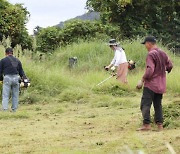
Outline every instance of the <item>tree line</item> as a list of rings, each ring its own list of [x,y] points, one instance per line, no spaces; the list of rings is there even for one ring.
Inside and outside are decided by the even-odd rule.
[[[87,39],[97,38],[102,39],[103,37],[107,38],[112,37],[120,39],[129,39],[134,38],[138,36],[144,37],[146,35],[152,35],[156,36],[158,40],[160,40],[170,48],[176,49],[178,52],[180,48],[180,1],[178,0],[133,0],[87,0],[86,7],[89,11],[95,11],[100,12],[101,17],[100,21],[88,21],[74,20],[67,22],[63,28],[54,27],[42,28],[38,26],[34,29],[34,36],[29,36],[25,25],[28,21],[30,14],[27,9],[21,4],[17,4],[13,5],[6,0],[0,0],[0,42],[4,37],[6,38],[10,35],[12,43],[11,46],[14,47],[19,43],[23,49],[32,49],[34,43],[33,39],[36,38],[37,50],[44,52],[51,52],[58,47],[69,44],[80,39]]]
[[[119,28],[125,38],[131,38],[135,36],[154,35],[165,44],[167,44],[169,48],[174,48],[179,49],[180,47],[180,1],[178,0],[87,0],[87,9],[97,11],[101,13],[101,20],[103,24],[109,23],[113,23],[119,26]]]

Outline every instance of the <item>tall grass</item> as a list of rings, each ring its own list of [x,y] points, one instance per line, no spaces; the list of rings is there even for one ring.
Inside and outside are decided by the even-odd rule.
[[[75,78],[79,80],[80,82],[90,86],[94,86],[95,85],[103,79],[109,76],[107,72],[103,71],[103,66],[109,64],[111,60],[113,57],[113,52],[106,44],[106,43],[101,41],[85,42],[81,41],[83,42],[78,43],[74,43],[73,45],[58,49],[52,57],[52,58],[54,62],[53,63],[58,67],[65,68],[63,69],[68,69],[68,58],[71,57],[77,57],[78,59],[78,64],[76,68],[71,71],[66,70],[65,73],[69,72],[69,74],[73,76],[73,75],[77,76]],[[127,59],[131,59],[135,61],[136,61],[136,65],[137,67],[134,71],[130,71],[128,76],[129,84],[130,88],[134,89],[139,79],[141,79],[143,75],[145,67],[145,63],[147,52],[145,48],[141,43],[142,39],[139,39],[135,40],[126,40],[122,42],[120,42],[121,46],[125,49],[127,55]],[[173,62],[174,64],[174,68],[172,72],[173,73],[168,74],[167,77],[167,84],[168,90],[171,90],[175,92],[180,92],[179,87],[180,85],[178,81],[180,73],[178,67],[179,69],[180,60],[178,56],[176,56],[172,53],[165,47],[160,44],[157,45],[164,50],[169,56]],[[114,84],[116,83],[116,81],[112,79],[113,80],[107,81]]]
[[[109,76],[107,72],[103,70],[103,66],[108,65],[113,57],[114,53],[106,44],[107,43],[99,40],[87,42],[81,41],[65,47],[63,48],[59,48],[55,51],[53,55],[45,55],[45,58],[40,62],[37,57],[39,54],[35,54],[35,58],[32,58],[30,50],[25,52],[24,51],[24,55],[19,57],[23,64],[24,69],[27,75],[31,79],[32,87],[28,90],[33,92],[49,99],[49,96],[59,96],[64,90],[69,89],[75,89],[79,87],[82,91],[85,90],[90,90],[94,88],[101,81]],[[134,70],[129,72],[128,81],[129,79],[129,87],[131,90],[135,90],[135,87],[138,81],[142,76],[144,72],[145,62],[147,52],[144,46],[140,44],[141,38],[136,40],[127,40],[120,42],[121,46],[126,50],[127,58],[136,61],[138,67]],[[164,47],[160,44],[158,45],[166,51],[173,61],[175,66],[171,74],[168,75],[167,80],[167,86],[169,90],[180,93],[180,85],[179,81],[180,75],[179,66],[180,62],[179,57],[175,56]],[[70,57],[78,57],[78,62],[77,66],[73,69],[69,69],[68,65],[68,61]],[[119,83],[114,78],[104,83],[104,85],[109,84],[115,85]],[[0,57],[3,58],[4,56],[4,48],[0,45]],[[20,49],[20,47],[15,48],[15,56],[17,53]]]

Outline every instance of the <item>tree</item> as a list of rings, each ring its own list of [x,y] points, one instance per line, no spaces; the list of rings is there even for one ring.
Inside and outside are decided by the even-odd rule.
[[[18,44],[22,45],[22,48],[31,48],[32,46],[31,42],[31,38],[28,34],[27,30],[25,26],[29,18],[30,14],[27,10],[28,9],[24,8],[22,4],[17,4],[13,5],[8,2],[9,1],[4,0],[0,0],[0,39],[1,41],[3,37],[3,35],[6,37],[10,36],[12,40],[12,42],[11,46],[13,47],[17,45]]]
[[[123,33],[124,36],[130,38],[130,37],[139,35],[141,36],[149,34],[155,35],[157,37],[161,38],[165,43],[172,44],[171,40],[178,46],[179,42],[178,38],[179,34],[180,20],[180,2],[176,0],[150,0],[96,0],[87,0],[87,9],[97,11],[101,13],[101,19],[103,23],[114,23],[118,25]]]
[[[38,35],[38,34],[42,28],[43,27],[37,26],[33,29],[33,31],[35,36]]]
[[[110,36],[114,38],[116,38],[119,36],[118,31],[119,33],[119,28],[116,26],[108,25],[104,25],[98,21],[91,21],[75,20],[71,20],[65,23],[63,28],[53,27],[43,28],[39,30],[39,28],[35,28],[38,29],[38,34],[37,32],[35,36],[36,38],[38,47],[37,48],[39,51],[47,53],[49,52],[53,52],[56,48],[60,46],[64,46],[71,43],[79,41],[80,39],[87,40],[98,37],[101,39],[109,37]]]
[[[36,37],[37,39],[36,38],[37,42],[37,49],[40,51],[47,53],[47,52],[51,52],[57,48],[60,44],[60,30],[58,28],[54,27],[49,27],[47,28],[41,29],[38,33]]]

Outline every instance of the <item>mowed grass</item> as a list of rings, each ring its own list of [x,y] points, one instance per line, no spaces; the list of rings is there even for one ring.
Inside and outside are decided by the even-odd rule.
[[[170,143],[176,152],[180,154],[180,120],[179,116],[180,92],[180,85],[179,81],[180,75],[179,66],[180,62],[179,58],[172,54],[165,48],[163,47],[171,58],[175,66],[171,74],[167,75],[167,92],[164,97],[163,102],[166,117],[165,122],[166,126],[165,130],[161,132],[157,132],[154,124],[152,123],[153,131],[147,132],[137,132],[136,129],[142,125],[142,118],[140,108],[141,91],[135,89],[137,83],[144,73],[145,58],[147,53],[144,47],[139,44],[139,40],[121,42],[127,53],[128,59],[132,59],[137,62],[137,68],[133,71],[129,72],[128,80],[129,84],[126,86],[120,84],[113,78],[100,86],[96,85],[110,75],[103,70],[103,66],[108,64],[113,57],[113,53],[104,42],[100,41],[76,43],[64,48],[59,48],[52,56],[44,56],[40,62],[38,59],[38,54],[35,54],[33,60],[28,50],[23,56],[20,56],[26,73],[31,80],[31,87],[26,90],[23,90],[20,96],[20,104],[19,109],[16,113],[6,112],[0,112],[0,153],[34,153],[41,154],[67,153],[124,153],[130,153],[130,149],[135,153],[142,151],[149,154],[168,154],[169,152],[166,146],[166,142]],[[68,58],[78,56],[78,65],[73,69],[68,69]],[[0,45],[0,51],[4,50]],[[0,55],[3,58],[3,51]]]
[[[141,114],[139,109],[140,93],[136,93],[136,96],[116,97],[109,95],[101,95],[101,99],[97,96],[93,94],[88,98],[89,102],[78,101],[74,102],[70,102],[66,100],[60,102],[56,101],[48,103],[25,105],[20,105],[19,111],[16,113],[1,113],[0,116],[1,121],[0,128],[0,132],[1,136],[0,141],[0,149],[1,153],[35,153],[39,154],[50,153],[118,153],[124,152],[128,154],[127,147],[135,153],[141,150],[147,153],[154,153],[158,154],[160,153],[164,154],[169,152],[166,146],[166,142],[168,142],[173,146],[175,151],[178,153],[180,152],[179,144],[180,138],[180,133],[179,128],[167,128],[161,132],[154,131],[146,132],[137,132],[136,129],[141,126]],[[165,94],[164,105],[170,103],[169,96]],[[153,124],[153,130],[157,129]]]

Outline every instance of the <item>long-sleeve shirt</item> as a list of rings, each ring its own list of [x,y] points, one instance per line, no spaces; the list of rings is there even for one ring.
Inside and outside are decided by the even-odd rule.
[[[0,61],[0,78],[1,82],[3,79],[3,75],[20,75],[20,77],[24,77],[24,78],[26,77],[22,67],[22,65],[20,61],[18,59],[11,55],[10,54],[8,58],[8,56],[4,58]],[[15,61],[13,62],[17,63],[17,67],[15,67],[12,65],[12,61]],[[9,59],[10,57],[11,59],[11,60]]]
[[[150,89],[156,93],[161,94],[165,93],[166,91],[166,71],[169,72],[172,70],[173,66],[172,62],[171,62],[166,53],[161,50],[162,49],[156,48],[154,48],[149,51],[149,52],[146,59],[146,71],[143,77],[144,81],[145,81],[144,86]]]
[[[113,59],[111,63],[111,64],[115,66],[119,66],[119,65],[127,62],[126,54],[125,53],[123,49],[122,48],[118,48],[115,50],[115,54]]]

